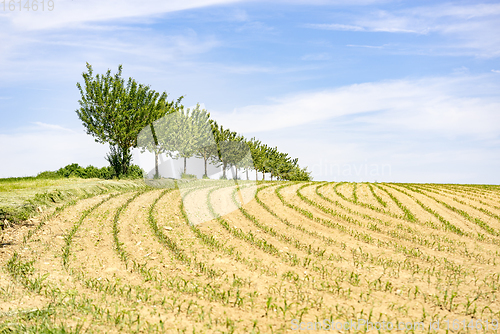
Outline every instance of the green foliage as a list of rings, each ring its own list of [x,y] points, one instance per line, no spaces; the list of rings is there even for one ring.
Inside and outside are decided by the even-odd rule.
[[[57,175],[61,178],[67,178],[74,177],[87,179],[91,178],[108,179],[112,179],[118,177],[116,170],[112,167],[107,167],[97,168],[91,165],[84,168],[75,163],[74,163],[61,168],[55,172],[43,172],[45,173],[49,173],[49,175]],[[127,174],[121,174],[120,178],[135,179],[139,179],[144,177],[144,171],[139,166],[135,165],[130,165],[128,169]]]
[[[150,127],[146,127],[139,135],[138,141],[138,145],[143,151],[155,152],[155,162],[156,174],[158,174],[158,155],[164,153],[173,158],[184,158],[184,168],[183,172],[186,173],[186,160],[193,156],[202,157],[205,161],[205,175],[207,162],[216,152],[214,140],[209,119],[210,114],[198,104],[194,109],[185,109],[182,105],[176,107],[175,111],[153,122]]]
[[[293,159],[286,153],[279,152],[276,146],[273,148],[261,143],[258,139],[253,138],[246,142],[250,149],[253,162],[254,169],[259,172],[263,173],[263,181],[264,179],[264,173],[271,173],[271,179],[274,177],[281,180],[300,181],[311,181],[312,179],[309,172],[304,168],[300,168],[297,158]]]
[[[243,136],[239,135],[235,132],[226,129],[221,125],[219,126],[215,121],[211,121],[212,129],[217,146],[217,157],[223,172],[222,179],[227,179],[226,170],[234,166],[236,173],[233,178],[238,179],[237,171],[239,168],[246,167],[250,164],[245,158],[248,153],[249,155],[249,148],[245,141]]]
[[[113,170],[115,175],[118,177],[122,176],[126,176],[128,173],[128,167],[130,166],[132,159],[132,155],[130,151],[124,150],[118,146],[110,146],[110,153],[106,155],[106,159],[109,163]]]
[[[191,114],[193,120],[193,124],[197,138],[197,144],[195,148],[195,156],[204,160],[204,177],[208,178],[207,165],[208,161],[216,161],[218,157],[217,145],[215,140],[213,131],[212,127],[212,123],[210,119],[210,114],[204,109],[200,109],[199,103],[194,109]]]
[[[181,179],[197,179],[196,175],[193,174],[181,173]]]
[[[54,171],[45,171],[40,173],[35,177],[38,179],[59,179],[63,177],[61,175]]]
[[[45,180],[32,177],[28,178],[18,178],[17,182],[9,186],[10,189],[16,189],[16,191],[7,191],[3,192],[0,203],[0,228],[2,228],[2,223],[5,219],[12,223],[24,221],[39,214],[38,208],[41,207],[45,213],[47,207],[59,206],[64,203],[77,199],[86,198],[114,191],[118,191],[141,188],[146,185],[142,182],[132,181],[86,180],[76,179],[74,180],[60,176],[60,179],[53,179]],[[2,181],[6,179],[0,179],[0,185]]]
[[[172,157],[184,159],[184,173],[186,173],[186,160],[193,156],[205,159],[205,176],[207,176],[207,162],[222,166],[224,179],[228,168],[235,168],[235,179],[239,169],[254,169],[263,173],[268,173],[280,180],[311,181],[310,173],[298,166],[298,159],[293,159],[286,153],[279,152],[277,148],[269,147],[254,139],[248,141],[242,136],[209,119],[210,114],[198,104],[195,108],[185,110],[181,104],[182,96],[177,101],[167,102],[167,93],[159,94],[146,85],[140,84],[130,77],[127,82],[121,77],[122,66],[118,66],[118,71],[114,76],[109,69],[104,75],[94,74],[91,65],[87,63],[87,72],[82,74],[84,81],[83,85],[76,83],[82,97],[79,101],[80,107],[76,112],[86,129],[87,133],[93,136],[96,142],[109,144],[112,150],[106,157],[113,170],[113,176],[120,177],[130,175],[128,170],[132,160],[131,149],[140,146],[143,152],[147,150],[155,154],[155,177],[158,178],[158,156],[164,152]]]
[[[307,171],[307,168],[301,168],[297,165],[296,165],[287,176],[285,179],[287,180],[294,181],[312,181],[312,177],[310,176],[311,172]]]
[[[96,142],[103,143],[108,143],[114,148],[108,156],[111,160],[117,175],[127,174],[130,163],[130,149],[137,146],[137,139],[141,130],[177,107],[182,97],[175,102],[166,102],[167,96],[165,92],[160,94],[144,84],[139,84],[130,77],[127,82],[121,77],[122,66],[118,66],[118,72],[112,77],[110,69],[103,75],[94,75],[91,65],[87,63],[87,73],[82,74],[84,80],[83,87],[80,83],[76,83],[82,98],[78,101],[81,107],[75,111],[86,129],[86,132],[94,137]],[[121,154],[121,158],[116,158],[116,154]],[[121,164],[119,168],[114,164]]]

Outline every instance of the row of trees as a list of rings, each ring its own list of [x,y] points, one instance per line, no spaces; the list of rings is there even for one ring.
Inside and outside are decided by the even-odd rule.
[[[222,126],[210,118],[210,114],[198,105],[192,109],[185,109],[181,103],[182,97],[168,103],[166,93],[159,94],[148,86],[139,84],[131,78],[126,82],[121,76],[122,66],[118,66],[118,73],[112,76],[109,69],[105,75],[94,75],[91,65],[87,63],[87,73],[83,73],[84,83],[77,85],[81,95],[80,108],[76,111],[87,131],[98,143],[110,143],[111,151],[106,158],[119,175],[126,175],[131,164],[131,149],[138,147],[144,152],[149,151],[155,154],[155,175],[159,177],[158,158],[162,153],[171,157],[184,159],[184,173],[186,173],[186,160],[193,156],[204,159],[205,177],[207,176],[207,165],[210,163],[222,168],[223,178],[226,178],[226,171],[232,167],[235,172],[234,177],[238,177],[238,170],[244,170],[248,180],[248,172],[254,169],[256,174],[261,171],[263,180],[268,172],[272,178],[284,180],[310,180],[310,173],[298,165],[298,159],[293,159],[286,153],[279,152],[276,147],[270,147],[253,138],[248,140],[241,135]]]

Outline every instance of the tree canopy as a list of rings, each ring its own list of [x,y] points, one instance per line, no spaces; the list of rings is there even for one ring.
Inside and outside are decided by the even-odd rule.
[[[159,93],[153,90],[149,86],[137,83],[133,78],[129,78],[127,82],[122,77],[122,65],[118,66],[118,71],[114,76],[109,69],[105,75],[94,74],[91,64],[87,63],[87,72],[82,74],[84,80],[83,84],[76,83],[82,98],[78,101],[81,107],[75,111],[86,129],[86,132],[94,137],[96,142],[108,144],[117,148],[111,151],[111,155],[122,155],[117,158],[110,157],[116,160],[121,168],[120,172],[126,175],[130,160],[130,149],[137,146],[137,138],[142,129],[176,108],[181,101],[182,97],[175,101],[167,102],[167,93]]]

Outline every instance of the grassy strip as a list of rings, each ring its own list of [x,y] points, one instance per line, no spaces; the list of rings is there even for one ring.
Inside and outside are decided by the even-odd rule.
[[[164,277],[152,268],[147,268],[145,264],[140,264],[132,259],[132,266],[134,271],[136,271],[144,277],[145,281],[154,281],[171,290],[192,295],[201,296],[210,301],[221,301],[225,304],[233,305],[234,303],[232,290],[227,291],[210,283],[204,285],[200,282],[187,280],[179,276],[174,276]],[[112,282],[108,280],[102,280],[87,276],[84,272],[78,271],[73,271],[77,278],[82,281],[85,286],[93,290],[120,296],[125,297],[133,301],[139,299],[144,302],[147,302],[153,305],[158,304],[164,306],[166,301],[165,296],[160,300],[154,300],[151,289],[139,286],[131,285],[121,285],[116,282]],[[185,262],[191,263],[192,262],[178,246],[171,240],[164,235],[158,227],[154,214],[154,208],[160,199],[165,195],[174,189],[167,189],[160,194],[149,208],[148,223],[161,243],[171,250],[171,247],[178,250],[176,258]],[[128,254],[118,237],[119,233],[118,225],[120,216],[132,201],[147,191],[138,192],[119,208],[114,216],[113,223],[113,239],[115,248],[121,260],[128,269],[129,263]],[[219,274],[208,275],[212,278],[222,276]],[[199,268],[205,267],[203,264]]]
[[[228,222],[217,214],[214,209],[210,201],[210,194],[219,188],[213,188],[208,192],[207,197],[207,204],[210,212],[220,224],[225,229],[231,234],[239,239],[244,240],[262,250],[267,253],[274,255],[278,255],[279,251],[276,247],[265,240],[254,236],[251,232],[247,233],[244,232],[240,229],[231,227]]]
[[[65,235],[64,239],[65,243],[62,249],[62,262],[64,267],[67,268],[69,259],[70,252],[72,241],[74,236],[85,219],[87,217],[96,209],[100,206],[106,202],[121,194],[119,193],[113,194],[106,198],[90,208],[84,211],[80,218],[73,226],[69,233]]]
[[[149,210],[148,219],[149,224],[155,236],[156,236],[160,243],[167,247],[174,255],[177,260],[189,266],[193,266],[195,270],[205,274],[210,278],[213,278],[223,276],[223,272],[214,269],[205,263],[197,261],[196,259],[192,259],[185,253],[183,249],[178,246],[174,241],[164,234],[162,230],[158,226],[156,218],[154,216],[154,209],[160,199],[168,193],[172,191],[172,189],[168,189],[160,194],[151,205]]]
[[[448,209],[460,215],[469,221],[477,225],[491,235],[495,236],[499,236],[500,234],[499,232],[492,228],[486,223],[480,219],[475,217],[471,217],[468,213],[436,198],[430,195],[425,193],[415,186],[411,187],[405,184],[405,188],[421,194],[427,197],[432,199],[438,203],[442,205]]]
[[[82,199],[107,193],[114,191],[122,191],[128,189],[135,189],[144,187],[143,183],[135,181],[94,181],[74,180],[70,179],[69,181],[64,181],[69,185],[63,184],[59,185],[61,181],[55,183],[56,189],[49,190],[42,192],[37,192],[31,189],[1,193],[0,198],[2,204],[0,207],[0,222],[7,220],[10,222],[17,223],[28,219],[38,214],[37,207],[50,207],[69,201]]]
[[[433,249],[437,247],[439,251],[446,250],[455,254],[456,247],[452,246],[442,246],[439,241],[428,241],[425,237],[417,236],[418,232],[401,224],[397,225],[398,230],[391,230],[386,232],[382,231],[377,225],[371,224],[366,227],[376,232],[378,232],[386,234],[396,239],[401,239]],[[347,216],[340,214],[336,211],[325,207],[320,204],[313,201],[301,194],[300,190],[307,186],[307,184],[300,187],[296,192],[297,196],[307,203],[317,208],[326,213],[352,223],[352,220],[346,220]],[[391,224],[372,217],[364,217],[375,221],[376,219],[380,223],[388,226]],[[446,240],[448,243],[455,244],[455,241]],[[400,230],[407,232],[403,234]],[[321,185],[316,188],[317,190]]]
[[[368,184],[368,186],[372,194],[378,202],[379,203],[384,207],[386,207],[388,206],[386,202],[379,196],[376,194],[372,186],[373,185]]]
[[[232,199],[234,203],[238,206],[241,213],[257,227],[264,231],[270,235],[288,244],[293,246],[297,249],[305,252],[309,255],[313,254],[318,257],[323,258],[327,249],[314,248],[311,244],[305,244],[301,242],[297,239],[282,233],[277,232],[271,227],[262,224],[256,217],[252,215],[241,206],[238,205],[235,194],[239,189],[238,185],[237,188],[233,191],[232,195]]]
[[[182,216],[184,220],[191,230],[200,241],[207,246],[214,250],[223,252],[225,254],[234,258],[236,261],[244,263],[255,269],[257,268],[244,258],[242,256],[242,252],[236,251],[235,247],[225,247],[226,243],[221,241],[217,239],[212,235],[207,235],[195,225],[191,223],[187,214],[184,208],[183,200],[181,200],[179,208],[181,212]],[[186,196],[195,189],[190,189],[183,195]]]
[[[463,236],[467,234],[464,232],[459,228],[454,225],[429,207],[422,203],[422,202],[415,198],[407,192],[403,190],[395,188],[386,184],[384,185],[392,189],[400,192],[406,195],[411,198],[420,206],[426,211],[430,213],[436,217],[443,225],[445,229],[446,230],[454,233],[458,235]]]
[[[260,191],[272,186],[274,185],[270,185],[268,186],[262,187],[258,189],[255,196],[256,202],[274,217],[287,226],[319,239],[323,240],[326,243],[330,245],[335,245],[339,247],[343,247],[346,245],[343,245],[337,241],[329,237],[324,236],[314,231],[310,231],[301,225],[296,225],[292,223],[285,218],[279,216],[257,196]]]
[[[221,302],[225,305],[241,306],[243,301],[240,295],[239,288],[231,289],[227,291],[210,283],[204,284],[194,281],[189,281],[179,276],[171,277],[165,277],[151,268],[147,268],[145,264],[140,264],[133,260],[133,270],[138,272],[144,277],[145,281],[155,281],[168,288],[179,292],[197,295],[203,295],[207,300]],[[159,242],[172,252],[177,260],[189,266],[192,266],[200,272],[205,273],[210,279],[221,277],[224,273],[211,268],[207,264],[196,261],[196,259],[192,259],[171,239],[166,236],[158,226],[156,218],[154,216],[154,210],[159,200],[174,189],[165,189],[154,201],[150,206],[148,212],[148,223]],[[122,261],[128,268],[128,254],[119,240],[117,229],[113,229],[113,234],[115,247]],[[115,215],[115,221],[117,222],[122,211],[138,196],[145,192],[137,194],[121,207]]]
[[[50,274],[40,275],[35,275],[34,260],[23,260],[18,253],[14,253],[10,260],[6,263],[5,268],[12,277],[30,291],[38,294],[53,301],[44,309],[36,309],[29,312],[26,317],[22,315],[17,317],[19,322],[15,323],[11,321],[0,325],[0,333],[9,333],[13,332],[24,333],[79,333],[83,325],[78,321],[74,328],[66,327],[63,322],[56,324],[56,316],[60,316],[61,320],[68,321],[68,316],[75,316],[74,311],[84,315],[90,315],[92,318],[92,323],[96,320],[104,321],[113,326],[121,327],[123,322],[123,310],[112,312],[108,309],[97,306],[97,301],[79,293],[74,289],[66,291],[62,291],[59,287],[52,286],[47,279]],[[50,316],[46,317],[48,311]]]
[[[358,199],[356,191],[357,191],[357,183],[354,183],[353,188],[353,196],[352,194],[353,199],[352,202],[356,204],[358,203]]]
[[[49,275],[50,274],[46,274],[42,276],[32,277],[35,271],[34,266],[35,260],[27,261],[23,261],[16,251],[6,264],[6,268],[13,278],[20,283],[29,290],[38,293],[45,287],[44,282]]]
[[[344,200],[349,202],[372,210],[398,219],[402,217],[401,215],[397,215],[389,211],[384,210],[373,205],[359,201],[356,196],[356,200],[352,200],[348,198],[341,193],[336,189],[341,183],[337,183],[333,188],[334,192],[340,197]],[[342,208],[346,209],[346,207],[342,206],[338,201],[334,201],[324,195],[317,192],[318,195],[327,201],[328,201],[342,207]],[[327,186],[332,183],[326,183],[320,186],[321,187]],[[383,202],[381,198],[375,195],[381,201],[387,206],[387,203]],[[373,194],[374,194],[373,190],[374,189],[370,188]],[[367,217],[371,217],[372,216],[364,215]],[[368,186],[371,187],[371,185]]]
[[[487,210],[483,208],[477,207],[471,204],[464,201],[460,200],[456,197],[453,197],[452,200],[463,205],[464,205],[468,206],[485,214],[499,221],[500,221],[500,216]],[[443,195],[442,194],[429,188],[420,186],[419,188],[439,195]],[[500,210],[500,207],[489,205],[480,200],[469,197],[467,198],[477,201],[482,204],[488,206],[493,207]],[[449,196],[454,196],[457,194],[450,191],[440,189],[440,191],[445,192],[445,193],[451,195]],[[460,196],[463,198],[466,196]]]
[[[417,220],[411,211],[398,200],[398,199],[385,189],[379,186],[380,185],[375,185],[377,188],[385,192],[394,202],[404,213],[404,219],[411,222],[417,222]]]
[[[285,201],[283,197],[278,191],[285,186],[277,187],[275,191],[281,201],[284,205],[293,209],[307,217],[325,226],[333,228],[351,236],[355,239],[362,242],[374,245],[378,247],[385,247],[394,249],[397,252],[399,252],[411,257],[419,258],[424,261],[430,263],[443,263],[448,266],[450,262],[447,258],[438,258],[435,256],[430,256],[425,254],[421,251],[412,247],[408,247],[389,241],[383,241],[379,239],[375,239],[371,235],[348,228],[331,220],[314,217],[312,213]],[[474,257],[478,262],[485,263],[490,263],[471,253],[466,251],[466,255],[469,257]],[[347,221],[362,227],[365,227],[362,223],[350,217],[349,216]],[[459,249],[449,246],[444,249],[440,248],[440,251],[446,250],[450,252],[461,251]],[[399,239],[401,236],[395,234],[391,237]],[[342,215],[338,215],[337,217],[344,220]],[[420,239],[410,239],[414,242]]]
[[[335,189],[340,184],[336,184],[333,189],[336,194],[344,200],[349,202],[372,210],[389,216],[395,218],[400,219],[404,219],[403,216],[394,214],[394,213],[384,210],[370,204],[361,202],[359,201],[355,202],[346,197]],[[334,201],[318,191],[319,188],[327,186],[332,183],[326,183],[319,185],[316,189],[316,194],[325,200],[341,208],[359,216],[372,220],[375,220],[372,216],[356,212],[355,212],[341,204],[337,201]]]
[[[117,210],[113,218],[112,230],[113,238],[115,249],[118,254],[120,258],[125,264],[126,268],[128,268],[126,258],[127,260],[127,254],[123,247],[123,243],[119,242],[118,233],[119,235],[119,230],[118,226],[119,222],[119,218],[121,214],[127,207],[127,206],[139,196],[143,194],[147,191],[151,191],[151,189],[145,189],[147,190],[140,191],[135,194],[130,198],[121,206]]]
[[[353,272],[339,270],[340,275],[334,275],[332,271],[328,270],[325,266],[313,266],[312,270],[321,274],[322,279],[329,276],[336,281],[343,281],[347,280],[351,284],[355,286],[359,286],[358,275]],[[339,291],[334,292],[336,287],[338,290],[338,286],[334,286],[328,281],[318,281],[323,289],[326,289],[327,292],[333,294],[338,294]],[[268,230],[269,234],[279,238],[279,234],[272,230],[272,228],[267,228],[267,226],[262,226],[252,215],[248,214],[246,217],[256,223],[256,226],[265,230]],[[293,279],[293,278],[297,279],[296,274],[290,271],[286,273],[285,272],[284,277]],[[379,257],[375,257],[371,255],[372,262],[379,262],[384,261]],[[412,267],[412,265],[408,260],[403,266],[403,268]],[[397,265],[389,261],[384,263],[385,265],[390,266],[395,266]],[[360,249],[360,252],[363,258],[368,255]],[[235,196],[236,189],[233,193],[233,201],[237,204]],[[353,256],[356,256],[357,251],[353,249]],[[287,242],[293,244],[293,240],[290,240]],[[401,263],[396,266],[401,267]],[[301,187],[307,186],[307,184]],[[285,185],[281,187],[289,186]],[[286,242],[288,240],[283,240]],[[328,260],[332,260],[331,258]],[[390,285],[391,284],[387,282]]]

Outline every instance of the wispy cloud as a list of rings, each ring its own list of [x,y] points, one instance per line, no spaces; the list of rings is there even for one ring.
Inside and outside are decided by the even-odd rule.
[[[6,18],[17,30],[33,30],[59,28],[67,26],[74,27],[87,22],[98,22],[103,21],[118,20],[126,18],[158,16],[164,13],[183,10],[237,2],[240,0],[173,0],[169,1],[153,0],[143,3],[131,0],[123,0],[119,2],[94,0],[80,1],[58,0],[54,2],[54,9],[50,12],[46,7],[45,11],[30,12],[24,11],[12,11]]]
[[[66,132],[77,133],[76,131],[59,125],[53,124],[49,124],[36,121],[38,122],[32,122],[37,126],[37,130],[46,130],[53,131],[53,130]]]
[[[301,57],[302,60],[313,61],[320,61],[329,60],[331,59],[331,55],[327,53],[318,53],[314,54],[307,54]]]
[[[144,32],[135,30],[116,30],[102,31],[96,35],[93,31],[68,29],[64,32],[60,31],[37,31],[30,33],[31,37],[27,37],[22,33],[13,33],[7,36],[0,45],[0,70],[2,74],[0,81],[12,83],[16,82],[57,79],[73,78],[83,70],[82,66],[87,61],[98,67],[104,65],[113,64],[142,63],[144,67],[151,67],[151,72],[161,64],[175,63],[179,67],[190,62],[199,55],[209,52],[220,45],[220,41],[213,36],[200,36],[195,32],[190,30],[183,32],[169,35],[156,31],[148,32],[148,39],[144,39]]]
[[[306,27],[319,29],[328,30],[350,31],[366,31],[367,29],[361,26],[350,25],[342,24],[307,24]]]
[[[273,131],[278,129],[302,125],[317,121],[338,120],[368,124],[382,131],[404,131],[408,130],[438,133],[447,136],[455,136],[496,137],[500,131],[500,98],[494,94],[486,96],[475,88],[478,82],[489,82],[487,77],[458,76],[440,78],[426,78],[418,80],[397,80],[357,84],[329,90],[296,94],[276,99],[273,104],[248,106],[235,109],[231,114],[213,112],[217,119],[238,131],[246,132]],[[490,92],[500,89],[500,85],[494,81],[489,81]]]
[[[84,166],[91,164],[101,167],[107,164],[104,158],[107,151],[109,150],[107,146],[95,143],[92,137],[85,134],[83,130],[78,130],[68,129],[58,125],[39,122],[35,122],[33,126],[17,129],[8,134],[0,134],[0,155],[9,159],[3,159],[0,169],[0,177],[23,176],[35,175],[40,172],[46,170],[54,170],[71,163],[78,163]]]
[[[381,49],[385,46],[379,46],[363,45],[357,45],[349,44],[345,46],[351,47],[355,47],[368,48]]]
[[[424,35],[435,34],[452,38],[442,45],[432,45],[435,54],[441,52],[446,53],[446,49],[453,49],[455,54],[462,53],[472,54],[481,57],[495,57],[500,56],[500,34],[498,34],[500,18],[500,4],[487,4],[457,5],[448,3],[431,6],[410,8],[392,11],[386,10],[379,10],[361,13],[350,18],[346,18],[346,22],[341,22],[317,24],[310,24],[306,26],[310,28],[343,31],[402,33],[408,33]]]

